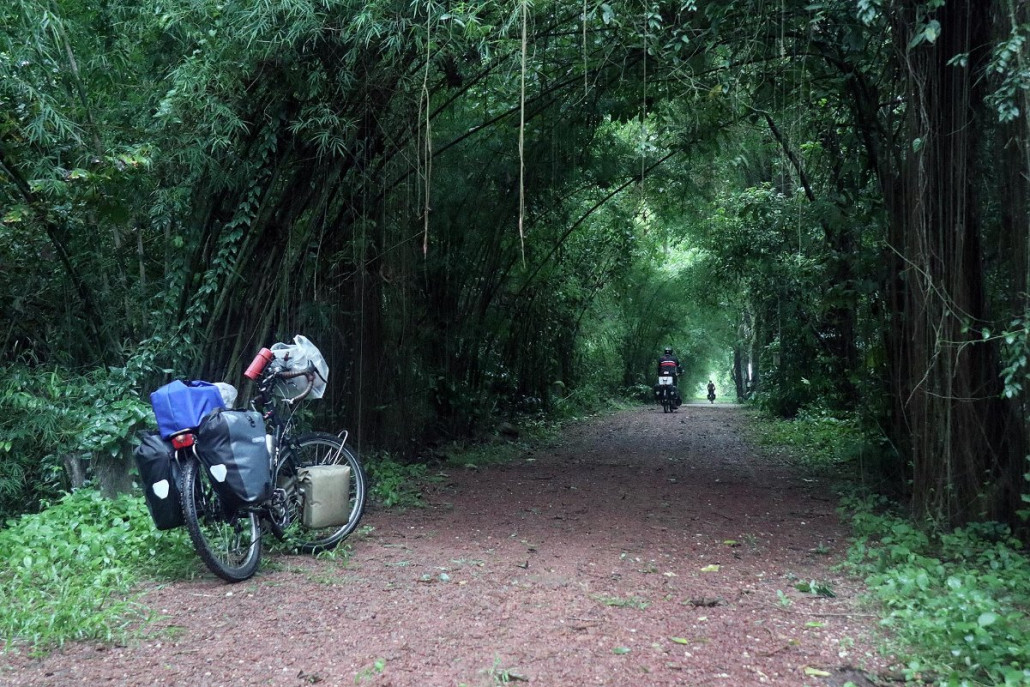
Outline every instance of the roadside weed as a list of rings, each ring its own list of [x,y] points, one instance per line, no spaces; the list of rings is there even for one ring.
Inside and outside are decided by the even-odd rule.
[[[380,658],[375,660],[371,666],[368,666],[359,671],[355,676],[354,681],[356,685],[374,679],[374,677],[383,673],[385,669],[386,663],[385,659]]]
[[[813,580],[799,582],[794,585],[795,589],[804,593],[814,595],[826,597],[834,597],[836,596],[828,582]]]
[[[38,654],[70,640],[95,639],[110,641],[129,634],[130,628],[147,619],[149,613],[131,597],[133,588],[142,578],[180,579],[197,575],[197,562],[184,530],[156,531],[141,497],[123,495],[115,499],[104,499],[97,491],[83,488],[69,494],[40,513],[9,520],[6,529],[0,530],[0,607],[5,608],[0,621],[0,641],[8,647],[23,645]]]
[[[364,466],[369,479],[369,492],[373,502],[386,508],[401,507],[399,508],[423,506],[421,486],[431,479],[427,476],[427,466],[423,464],[407,464],[399,462],[388,453],[383,452],[375,454],[365,454],[364,459]]]
[[[607,606],[614,607],[628,607],[643,610],[650,606],[650,602],[642,598],[634,596],[625,598],[614,596],[598,595],[592,595],[593,599]]]
[[[1030,685],[1030,559],[1004,525],[993,523],[973,524],[946,534],[920,529],[909,521],[877,510],[878,503],[868,499],[846,499],[841,511],[850,511],[857,538],[849,552],[849,564],[855,572],[865,576],[866,582],[885,612],[884,624],[897,644],[890,648],[905,661],[908,674],[935,674],[940,685],[983,684]]]
[[[755,442],[810,468],[831,468],[853,459],[856,448],[863,445],[863,436],[855,417],[838,418],[829,413],[816,410],[801,411],[796,418],[788,420],[764,415],[755,415],[752,435]]]
[[[502,668],[500,658],[495,658],[493,666],[485,671],[493,684],[498,685],[509,684],[516,681],[523,682],[529,682],[528,678],[520,673],[516,672],[512,669]]]

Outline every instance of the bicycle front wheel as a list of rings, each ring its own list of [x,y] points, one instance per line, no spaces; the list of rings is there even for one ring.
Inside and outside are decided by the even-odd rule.
[[[260,539],[261,531],[257,516],[252,511],[241,511],[228,507],[215,490],[209,474],[196,459],[186,461],[183,469],[181,490],[183,511],[187,531],[199,556],[208,568],[219,577],[231,583],[243,581],[253,576],[259,565],[261,552]]]
[[[367,484],[366,476],[357,453],[346,446],[339,437],[326,433],[310,433],[302,436],[285,447],[276,474],[276,486],[285,491],[285,527],[281,532],[281,538],[292,548],[305,553],[316,553],[334,548],[356,529],[364,510]],[[304,524],[304,496],[297,478],[299,469],[319,465],[344,465],[350,468],[346,509],[346,523],[313,529]]]

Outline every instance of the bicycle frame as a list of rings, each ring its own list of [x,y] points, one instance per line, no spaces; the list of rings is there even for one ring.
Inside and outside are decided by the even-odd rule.
[[[296,552],[317,553],[334,548],[355,530],[363,512],[368,483],[357,453],[346,445],[346,432],[335,435],[314,431],[295,435],[295,404],[312,393],[317,372],[311,363],[301,370],[289,370],[287,361],[264,355],[265,349],[258,355],[265,363],[255,360],[244,375],[255,382],[257,391],[249,406],[261,416],[268,445],[271,491],[261,502],[243,504],[221,496],[217,482],[224,480],[225,472],[208,471],[197,452],[194,429],[170,437],[182,472],[181,485],[183,519],[198,554],[213,573],[232,583],[252,577],[260,562],[263,534],[270,532]],[[285,387],[293,393],[300,387],[281,383],[304,375],[308,386],[292,398],[280,393]],[[317,489],[323,501],[305,502],[306,489]]]
[[[269,365],[269,369],[257,379],[257,393],[250,403],[252,408],[260,413],[265,421],[266,429],[272,440],[269,450],[271,462],[271,471],[274,479],[278,472],[279,462],[283,448],[288,438],[293,422],[292,416],[284,420],[280,415],[277,402],[274,396],[276,384],[282,379],[287,378],[281,369],[281,365],[274,362]],[[306,390],[300,397],[282,401],[291,406],[307,394]],[[309,390],[312,379],[309,375]],[[302,374],[311,374],[305,370]]]
[[[290,431],[294,423],[292,416],[284,419],[279,412],[278,403],[284,403],[291,406],[306,396],[310,391],[313,381],[312,372],[308,370],[285,372],[281,363],[273,361],[256,380],[257,384],[257,393],[250,403],[252,409],[260,413],[265,423],[266,434],[273,439],[268,447],[270,460],[270,472],[274,482],[278,474],[283,451],[291,438]],[[185,431],[170,437],[175,451],[178,460],[200,460],[196,453],[194,431]],[[276,384],[283,380],[305,375],[309,382],[307,388],[298,396],[277,401],[275,397]],[[239,510],[260,510],[269,511],[275,496],[273,495],[260,503]],[[181,454],[188,449],[191,455],[185,456]],[[341,440],[346,443],[346,431]]]

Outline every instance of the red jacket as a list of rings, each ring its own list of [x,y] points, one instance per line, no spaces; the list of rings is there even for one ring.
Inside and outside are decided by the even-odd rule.
[[[681,368],[678,359],[674,356],[667,354],[659,358],[658,367],[658,375],[671,375],[675,376],[680,374]]]

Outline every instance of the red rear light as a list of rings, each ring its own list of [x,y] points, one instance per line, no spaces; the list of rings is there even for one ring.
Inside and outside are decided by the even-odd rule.
[[[174,448],[178,450],[187,448],[193,446],[195,439],[194,434],[187,432],[174,435],[170,438]]]

